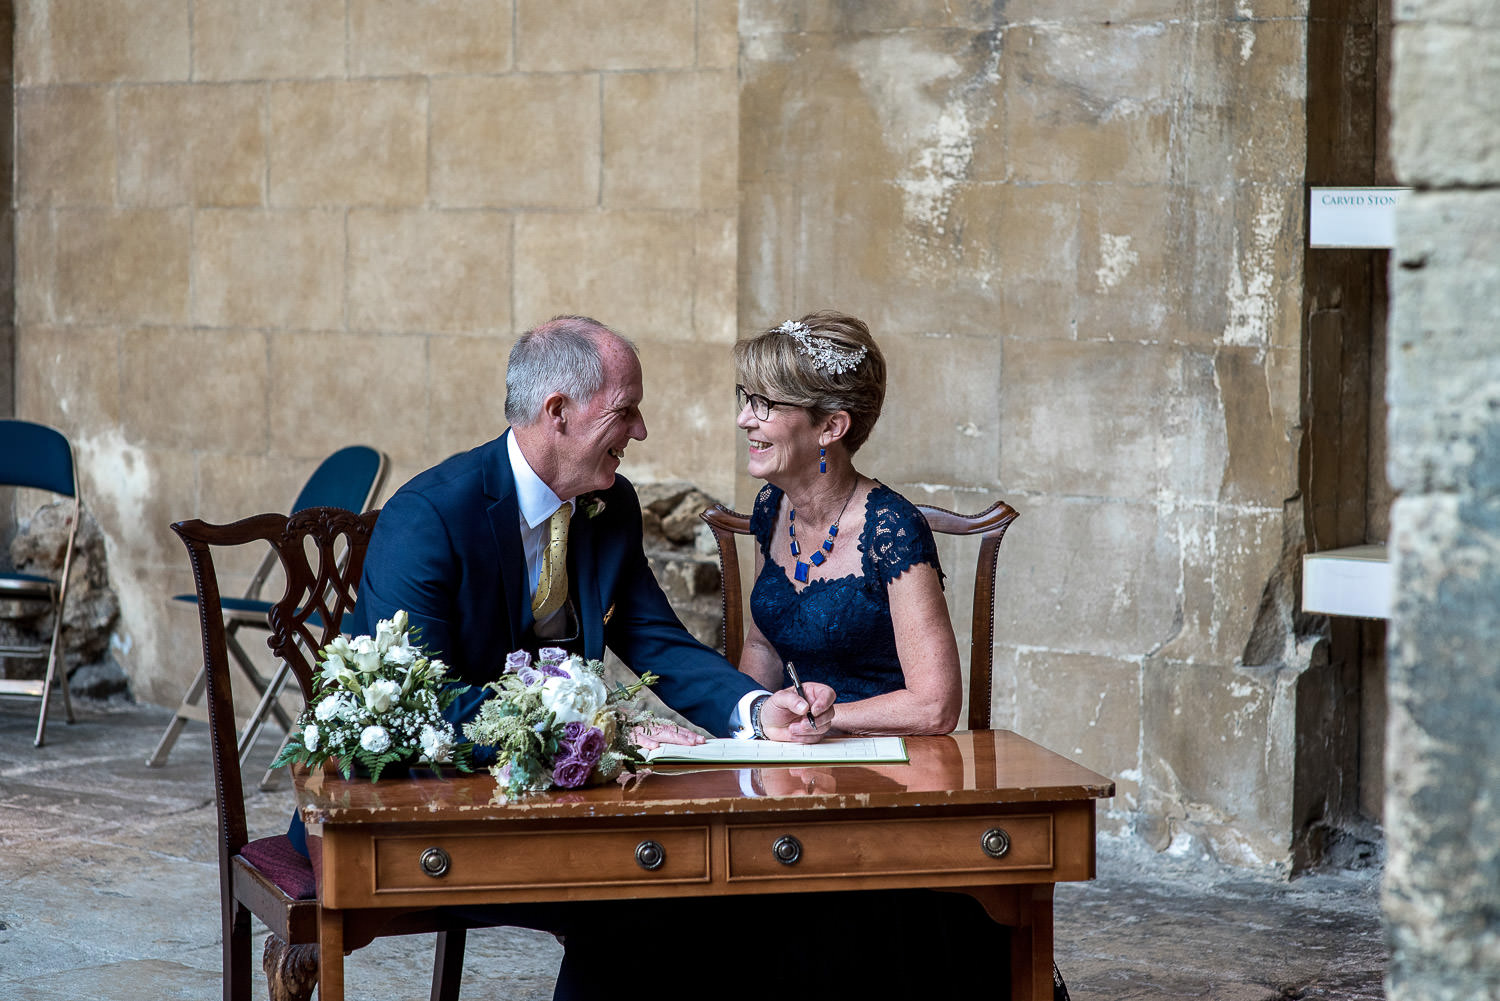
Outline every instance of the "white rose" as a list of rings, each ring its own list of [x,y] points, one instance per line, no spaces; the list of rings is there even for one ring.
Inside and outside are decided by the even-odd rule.
[[[558,723],[566,724],[575,720],[588,723],[605,704],[608,697],[608,690],[601,679],[583,670],[579,675],[571,678],[547,677],[542,686],[541,701],[545,707],[554,713]]]
[[[379,754],[387,750],[391,745],[391,740],[388,732],[383,727],[371,725],[365,728],[361,734],[360,743],[362,748],[370,753]]]
[[[315,716],[318,721],[326,722],[341,715],[346,711],[347,705],[346,700],[340,696],[325,697],[318,705],[315,711]]]
[[[303,745],[306,750],[310,752],[316,751],[319,740],[319,727],[315,724],[309,724],[304,728],[303,737]]]
[[[409,645],[401,644],[392,647],[386,651],[386,661],[391,664],[404,667],[413,664],[417,658],[415,652]]]
[[[366,707],[372,712],[377,714],[387,712],[399,698],[401,693],[400,686],[395,682],[384,678],[373,682],[366,686],[364,693]]]

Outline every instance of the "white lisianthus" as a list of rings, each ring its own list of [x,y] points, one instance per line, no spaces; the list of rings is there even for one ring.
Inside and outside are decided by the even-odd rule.
[[[574,721],[590,723],[608,699],[608,690],[600,678],[587,671],[580,671],[572,678],[547,677],[542,686],[541,700],[544,707],[553,712],[559,725]]]
[[[451,733],[439,729],[427,723],[422,727],[419,738],[423,753],[429,760],[435,763],[446,763],[451,756],[452,744]]]
[[[360,740],[361,747],[370,753],[379,754],[389,749],[391,745],[390,735],[384,727],[373,725],[364,728]]]
[[[397,701],[401,694],[401,688],[395,681],[384,679],[371,682],[365,689],[364,694],[366,707],[372,712],[378,714],[387,712]]]
[[[304,728],[303,735],[303,746],[309,752],[317,750],[320,735],[318,726],[315,724],[309,724]]]
[[[349,706],[348,700],[338,694],[324,699],[316,706],[315,715],[317,720],[324,722],[343,716],[348,710]]]
[[[390,619],[378,621],[375,642],[376,648],[383,652],[395,647],[405,645],[405,638],[408,620],[404,610],[400,610]]]

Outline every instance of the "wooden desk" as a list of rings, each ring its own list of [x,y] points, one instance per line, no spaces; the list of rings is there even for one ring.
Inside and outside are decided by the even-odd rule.
[[[1053,884],[1093,878],[1095,871],[1095,800],[1114,795],[1112,781],[1006,730],[907,738],[910,764],[674,772],[664,768],[633,785],[553,792],[514,803],[495,802],[495,782],[488,774],[389,781],[344,780],[335,772],[294,771],[298,802],[320,863],[320,998],[342,1001],[344,944],[364,940],[363,925],[401,912],[443,905],[919,887],[960,889],[981,901],[995,921],[1012,926],[1013,997],[1051,1001]]]

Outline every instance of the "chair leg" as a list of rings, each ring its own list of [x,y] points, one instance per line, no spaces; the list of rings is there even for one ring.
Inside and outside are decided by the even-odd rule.
[[[189,719],[197,718],[198,713],[193,711],[201,699],[205,690],[206,678],[205,670],[201,667],[186,691],[182,700],[153,752],[146,762],[149,767],[157,767],[164,764],[176,740]]]
[[[268,981],[270,1001],[309,1001],[318,983],[319,952],[316,943],[288,945],[274,934],[269,934],[266,940],[262,962],[262,966]]]
[[[251,1001],[251,915],[249,909],[230,899],[224,906],[222,915],[223,985],[223,1001]]]
[[[432,1001],[458,1001],[461,981],[466,940],[466,929],[438,932],[437,937],[432,988],[430,997]]]
[[[59,607],[57,612],[44,682],[42,690],[37,728],[34,745],[39,748],[44,745],[45,733],[51,688],[58,676],[60,635],[62,627],[62,611]],[[66,721],[71,724],[75,721],[67,689],[68,682],[65,670],[61,675],[60,681]]]

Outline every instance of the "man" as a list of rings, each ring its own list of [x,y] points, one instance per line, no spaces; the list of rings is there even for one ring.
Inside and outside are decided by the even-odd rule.
[[[630,441],[646,439],[641,368],[633,345],[592,318],[561,315],[524,334],[512,350],[507,368],[505,414],[511,428],[500,437],[417,475],[386,502],[369,544],[359,594],[345,632],[374,634],[376,622],[404,608],[423,645],[449,665],[450,676],[474,686],[449,711],[461,721],[473,715],[485,694],[480,686],[497,678],[510,651],[558,645],[587,658],[602,658],[606,646],[637,673],[654,672],[661,677],[654,691],[669,705],[709,732],[805,742],[821,740],[832,720],[834,692],[825,686],[805,686],[817,727],[806,721],[807,705],[791,688],[771,695],[685,631],[650,571],[643,549],[640,505],[632,485],[616,473]],[[538,602],[554,511],[565,520],[566,594]],[[699,742],[694,734],[673,729],[658,738],[674,742]]]

